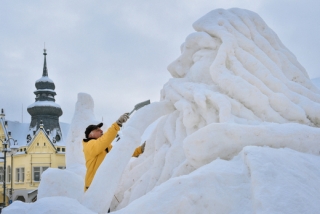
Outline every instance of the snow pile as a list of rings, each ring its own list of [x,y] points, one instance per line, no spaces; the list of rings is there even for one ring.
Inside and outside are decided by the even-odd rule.
[[[18,202],[10,206],[14,209],[24,206],[27,214],[41,206],[43,213],[52,213],[51,208],[57,213],[77,213],[73,209],[82,209],[80,213],[106,213],[109,208],[116,213],[295,213],[315,213],[319,211],[320,155],[320,90],[313,85],[306,72],[289,50],[285,48],[277,36],[257,14],[246,10],[236,9],[225,10],[219,9],[208,13],[193,24],[195,32],[189,35],[181,48],[181,56],[167,68],[173,77],[165,84],[161,94],[161,101],[153,103],[137,111],[123,127],[121,140],[113,143],[114,147],[101,164],[89,189],[80,198],[45,187],[51,183],[47,180],[39,191],[43,197],[33,205],[22,205]],[[83,176],[84,163],[81,145],[84,128],[94,120],[92,97],[80,93],[74,118],[68,134],[67,169],[73,172],[72,176]],[[146,140],[145,152],[136,159],[131,158],[133,150]],[[71,186],[68,193],[74,193],[76,188]],[[8,214],[11,208],[6,208],[4,213]],[[51,207],[50,201],[54,201],[54,208]],[[108,123],[103,128],[108,129]],[[47,202],[50,206],[44,207]]]
[[[4,209],[2,211],[3,214],[58,214],[56,213],[63,214],[96,214],[87,208],[83,206],[76,200],[72,198],[60,196],[55,196],[53,197],[46,197],[38,200],[34,203],[24,203],[20,201],[16,201],[12,204]]]
[[[47,197],[59,196],[63,196],[80,200],[81,197],[83,193],[83,188],[84,182],[82,177],[76,174],[69,170],[64,170],[53,168],[48,168],[41,176],[41,182],[38,188],[38,193],[37,198],[40,199]]]

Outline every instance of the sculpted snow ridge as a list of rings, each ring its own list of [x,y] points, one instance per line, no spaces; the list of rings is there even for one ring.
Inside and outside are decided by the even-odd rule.
[[[87,126],[91,124],[96,124],[101,121],[96,121],[93,110],[94,106],[94,102],[92,98],[89,94],[79,93],[78,96],[77,102],[75,106],[75,110],[73,118],[70,127],[67,137],[66,163],[68,170],[73,172],[79,175],[84,179],[86,171],[85,163],[85,159],[83,153],[82,141],[85,137],[84,135],[84,131]]]

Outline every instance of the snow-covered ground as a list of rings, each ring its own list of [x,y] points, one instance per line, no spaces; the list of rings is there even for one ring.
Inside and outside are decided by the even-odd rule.
[[[48,169],[44,172],[39,189],[38,201],[32,204],[16,202],[4,209],[4,214],[23,213],[106,213],[110,207],[113,213],[185,213],[317,213],[320,209],[320,143],[320,89],[313,84],[304,68],[299,63],[294,55],[283,45],[277,36],[258,15],[250,11],[238,9],[219,9],[210,12],[192,24],[196,32],[191,33],[181,47],[181,56],[167,67],[172,76],[161,91],[161,100],[142,108],[134,114],[122,129],[121,140],[113,143],[114,147],[101,164],[91,185],[86,193],[82,192],[85,172],[81,141],[85,127],[95,121],[93,110],[93,101],[89,94],[79,94],[74,116],[67,139],[67,170]],[[146,140],[145,152],[137,158],[131,158],[132,151]]]

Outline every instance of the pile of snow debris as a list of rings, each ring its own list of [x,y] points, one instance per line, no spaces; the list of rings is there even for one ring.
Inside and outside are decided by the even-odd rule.
[[[187,37],[181,48],[181,56],[167,67],[173,77],[164,86],[161,92],[161,100],[143,108],[133,115],[123,128],[121,140],[113,144],[113,148],[101,165],[88,191],[83,193],[83,182],[85,170],[81,144],[84,128],[94,120],[92,98],[85,94],[79,94],[75,113],[68,137],[67,170],[60,172],[52,169],[45,171],[39,189],[39,200],[33,204],[25,204],[17,201],[4,210],[5,214],[18,213],[107,213],[108,209],[117,214],[141,213],[317,213],[320,209],[320,143],[320,90],[314,86],[305,70],[299,63],[294,55],[283,45],[277,36],[258,15],[248,10],[236,9],[210,11],[192,25],[196,31]],[[134,148],[146,141],[146,150],[138,159],[130,158]]]

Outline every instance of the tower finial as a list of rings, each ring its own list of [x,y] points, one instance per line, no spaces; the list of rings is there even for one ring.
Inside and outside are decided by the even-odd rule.
[[[48,73],[46,61],[46,55],[47,55],[45,47],[45,42],[44,44],[44,54],[43,52],[44,58],[44,63],[43,72],[43,76],[48,76]]]

